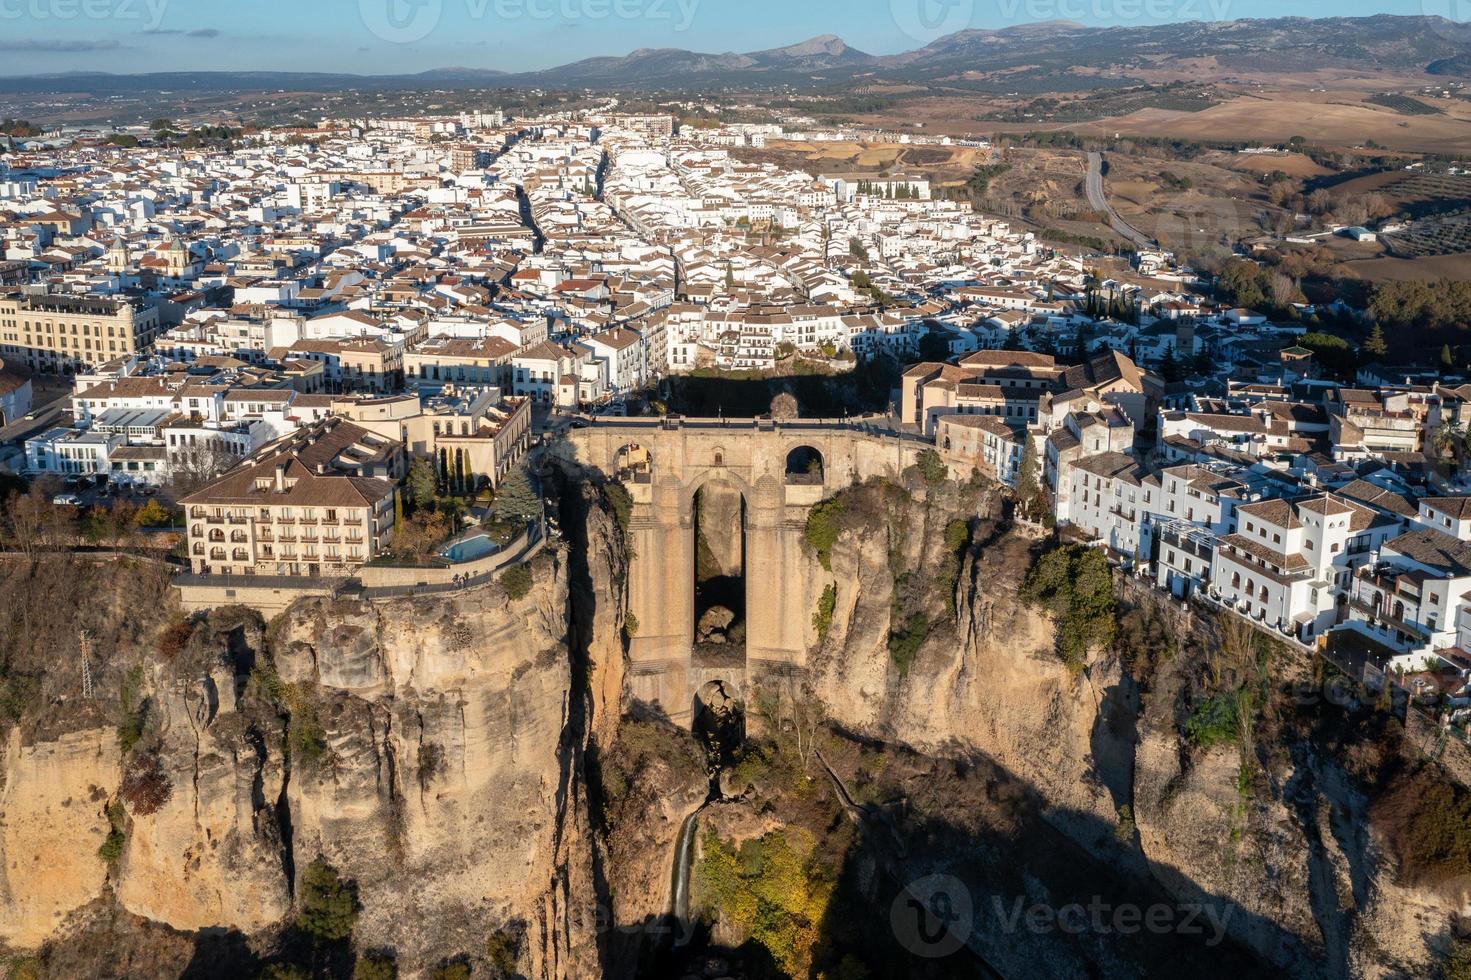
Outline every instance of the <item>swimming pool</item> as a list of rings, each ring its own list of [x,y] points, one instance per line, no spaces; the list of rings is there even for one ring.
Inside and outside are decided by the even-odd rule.
[[[480,560],[498,551],[499,547],[487,534],[481,533],[455,542],[443,549],[440,553],[442,557],[455,564],[461,564]]]

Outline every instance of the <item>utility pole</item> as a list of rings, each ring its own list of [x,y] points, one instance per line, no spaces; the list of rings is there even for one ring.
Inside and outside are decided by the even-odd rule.
[[[94,695],[90,661],[93,648],[92,639],[90,633],[84,630],[79,633],[79,641],[81,660],[82,684],[82,694],[85,699],[93,699]]]

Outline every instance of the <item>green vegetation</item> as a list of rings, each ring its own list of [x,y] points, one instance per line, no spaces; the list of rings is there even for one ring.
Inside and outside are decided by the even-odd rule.
[[[1007,163],[978,165],[967,182],[966,189],[975,198],[982,198],[987,195],[992,180],[1005,174],[1013,168]]]
[[[500,584],[512,601],[519,601],[530,594],[534,581],[530,567],[526,564],[518,564],[506,570],[500,577]]]
[[[144,678],[144,672],[142,666],[135,666],[124,675],[120,688],[121,715],[117,730],[117,739],[122,756],[128,755],[143,737],[148,718],[148,703],[146,699],[141,699],[141,690]]]
[[[471,970],[468,964],[462,961],[451,961],[438,966],[429,973],[429,980],[470,980]]]
[[[28,121],[16,118],[7,117],[0,121],[0,135],[22,139],[36,137],[43,135],[43,128]]]
[[[1077,546],[1061,546],[1043,554],[1028,573],[1021,592],[1025,600],[1046,609],[1058,623],[1058,655],[1072,670],[1082,670],[1089,649],[1112,644],[1116,630],[1115,613],[1116,607],[1112,575],[1103,552],[1096,549]]]
[[[971,529],[968,521],[957,519],[951,521],[946,527],[944,540],[945,552],[937,578],[937,586],[944,595],[948,610],[953,617],[956,613],[956,594],[964,553],[971,541]]]
[[[917,454],[915,467],[926,485],[933,489],[943,485],[948,478],[948,468],[943,459],[938,452],[932,449],[924,449]]]
[[[640,625],[632,610],[628,610],[625,614],[623,632],[626,639],[631,640],[637,636],[639,631]]]
[[[1205,699],[1195,706],[1185,724],[1186,737],[1191,744],[1202,749],[1208,749],[1218,744],[1236,742],[1238,737],[1242,709],[1250,709],[1250,703],[1243,703],[1248,696],[1245,689]]]
[[[176,519],[176,514],[156,499],[150,499],[137,511],[133,518],[134,523],[139,527],[156,528],[162,528],[174,526]]]
[[[841,530],[840,519],[844,510],[844,503],[838,497],[815,504],[809,512],[804,533],[805,544],[815,553],[819,562],[825,570],[831,571],[831,555]]]
[[[1405,880],[1411,884],[1434,884],[1471,873],[1471,794],[1450,781],[1444,773],[1435,767],[1426,767],[1397,783],[1375,803],[1372,812],[1373,819],[1393,844]]]
[[[287,963],[268,964],[260,973],[260,980],[312,980],[312,973],[305,967],[300,965]]]
[[[5,963],[7,969],[6,980],[42,980],[42,969],[41,962],[34,956],[18,957],[9,958]]]
[[[370,954],[359,957],[354,967],[353,980],[396,980],[398,973],[396,963],[390,958],[386,956]]]
[[[930,625],[928,618],[924,613],[913,613],[908,618],[897,631],[891,631],[888,643],[891,658],[898,668],[902,677],[906,676],[920,648],[929,635]]]
[[[1016,481],[1016,494],[1017,506],[1024,518],[1034,518],[1040,513],[1049,513],[1038,476],[1039,470],[1039,460],[1036,446],[1030,436],[1026,436],[1026,443]]]
[[[830,583],[825,588],[819,600],[817,609],[812,618],[813,627],[818,632],[818,642],[821,643],[825,641],[831,626],[836,604],[836,586]]]
[[[515,466],[507,473],[496,491],[494,505],[498,515],[504,520],[524,526],[540,518],[542,511],[541,497],[534,487],[524,466]]]
[[[1444,280],[1439,282],[1396,281],[1384,283],[1375,289],[1369,303],[1369,312],[1376,321],[1390,328],[1454,329],[1463,330],[1471,326],[1471,281]]]
[[[1118,809],[1118,820],[1114,834],[1116,840],[1121,844],[1127,846],[1132,844],[1137,834],[1137,826],[1131,805],[1125,804]]]
[[[603,496],[620,529],[627,535],[629,528],[633,503],[629,491],[621,483],[611,482],[604,485],[602,489]]]
[[[1471,940],[1457,937],[1452,942],[1451,948],[1441,967],[1441,974],[1445,980],[1471,980]]]
[[[819,853],[811,834],[800,828],[787,828],[741,844],[738,848],[722,840],[713,830],[706,833],[702,841],[703,856],[695,875],[695,893],[703,911],[747,935],[771,954],[777,968],[786,976],[807,976],[836,885],[836,872]]]
[[[336,869],[318,856],[302,874],[298,926],[308,935],[320,942],[339,942],[350,938],[360,910],[355,887],[351,882],[343,881]]]
[[[519,940],[514,934],[504,929],[491,933],[486,942],[486,956],[494,969],[507,978],[515,976],[519,952]]]
[[[1188,177],[1182,177],[1172,172],[1166,171],[1159,174],[1159,181],[1164,189],[1175,192],[1182,192],[1190,190],[1194,187],[1193,180]]]
[[[125,808],[121,800],[113,800],[107,807],[105,812],[110,826],[109,832],[98,851],[98,855],[108,866],[115,866],[121,858],[126,841],[126,826],[127,816]]]
[[[261,658],[253,667],[247,689],[250,694],[272,704],[287,720],[287,754],[294,764],[317,765],[327,753],[326,734],[320,719],[315,687],[308,682],[292,684],[283,680],[271,664]]]

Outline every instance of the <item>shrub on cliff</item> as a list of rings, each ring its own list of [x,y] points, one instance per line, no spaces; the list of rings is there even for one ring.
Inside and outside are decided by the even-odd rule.
[[[604,485],[603,490],[603,495],[619,527],[625,534],[628,532],[633,502],[629,491],[621,483],[611,482]]]
[[[1061,546],[1043,554],[1028,573],[1023,585],[1022,595],[1025,600],[1046,609],[1058,623],[1057,651],[1060,657],[1071,669],[1081,670],[1090,649],[1113,643],[1116,630],[1114,584],[1105,556],[1100,550],[1079,546]]]
[[[298,924],[302,931],[316,940],[324,942],[337,942],[350,938],[360,910],[355,885],[343,880],[337,871],[322,858],[318,856],[302,874],[300,908]]]
[[[519,601],[530,594],[533,584],[533,578],[530,568],[524,564],[519,564],[505,571],[500,578],[500,584],[512,601]]]
[[[368,954],[359,958],[354,966],[353,980],[396,980],[398,973],[396,963],[387,956]]]
[[[1371,816],[1392,843],[1405,879],[1414,884],[1440,882],[1471,873],[1471,794],[1451,783],[1442,770],[1427,766],[1413,776],[1400,781],[1372,806]]]
[[[840,519],[844,510],[844,503],[839,499],[834,498],[814,505],[809,512],[804,533],[804,542],[815,554],[824,569],[831,571],[831,553],[841,530]]]
[[[819,643],[825,641],[831,626],[836,604],[836,587],[832,584],[827,584],[819,600],[818,607],[812,618],[813,626],[818,634]]]

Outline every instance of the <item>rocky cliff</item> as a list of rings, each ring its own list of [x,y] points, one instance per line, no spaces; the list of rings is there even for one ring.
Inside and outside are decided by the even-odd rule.
[[[597,852],[585,793],[584,750],[594,726],[616,724],[621,673],[618,634],[622,559],[610,518],[578,497],[580,548],[550,549],[531,564],[535,582],[526,597],[512,600],[499,585],[457,594],[369,603],[326,599],[300,602],[268,626],[246,610],[220,610],[193,624],[172,612],[161,580],[140,594],[128,568],[98,569],[91,585],[135,600],[117,614],[130,643],[95,637],[96,699],[82,700],[77,676],[46,712],[22,712],[0,761],[4,887],[0,894],[0,939],[16,950],[36,949],[108,906],[175,931],[234,931],[252,938],[249,958],[270,959],[286,936],[304,868],[320,857],[354,885],[360,910],[353,936],[355,948],[391,951],[405,970],[460,956],[482,961],[491,935],[507,936],[524,976],[550,978],[599,974]],[[71,562],[7,566],[4,589],[32,609],[43,608],[40,585],[78,572]]]
[[[1433,890],[1407,887],[1369,821],[1366,787],[1323,742],[1320,699],[1299,706],[1285,693],[1312,680],[1308,657],[1271,642],[1252,733],[1210,746],[1194,742],[1184,733],[1189,713],[1211,692],[1207,666],[1224,642],[1217,624],[1124,583],[1120,612],[1149,623],[1157,636],[1123,631],[1115,644],[1090,650],[1082,669],[1072,669],[1057,655],[1057,625],[1044,611],[1021,600],[1022,582],[1042,542],[1016,529],[1001,530],[998,498],[984,491],[950,485],[901,494],[893,488],[868,487],[845,495],[844,527],[831,553],[831,574],[814,558],[809,572],[834,584],[836,600],[830,631],[812,660],[813,687],[835,723],[864,739],[902,746],[933,757],[993,763],[1038,794],[1043,818],[1086,851],[1129,876],[1159,884],[1176,900],[1218,907],[1233,940],[1262,960],[1302,976],[1384,977],[1426,973],[1444,943],[1456,905]],[[929,630],[912,654],[894,642],[916,612],[925,615]],[[970,526],[953,574],[956,549],[955,519]]]
[[[298,956],[305,869],[322,859],[354,887],[359,914],[338,973],[361,951],[388,951],[410,972],[461,956],[493,977],[508,964],[527,977],[640,976],[677,969],[756,976],[822,963],[836,975],[1074,976],[1089,971],[1168,977],[1185,961],[1204,975],[1238,976],[1270,966],[1306,977],[1425,975],[1444,947],[1462,894],[1407,885],[1372,814],[1387,778],[1418,753],[1372,705],[1288,696],[1318,681],[1309,659],[1275,644],[1246,642],[1222,625],[1120,581],[1117,637],[1066,663],[1067,628],[1024,596],[1023,583],[1044,541],[1005,522],[1000,492],[981,481],[927,485],[918,477],[906,488],[877,483],[849,490],[819,512],[833,534],[814,533],[805,560],[818,636],[804,690],[774,718],[747,704],[755,740],[727,768],[712,799],[706,747],[624,701],[624,536],[603,497],[579,480],[561,481],[560,518],[568,536],[532,563],[533,587],[517,600],[500,587],[380,602],[310,599],[270,623],[236,608],[188,621],[174,609],[165,571],[147,563],[11,558],[0,569],[0,746],[0,940],[51,976],[256,975],[264,964]],[[1111,906],[1198,905],[1206,934],[1135,938],[1055,930],[1019,937],[1012,904],[1054,906],[1099,898]],[[914,960],[890,908],[906,910],[916,884],[938,874],[960,880],[977,914],[960,959]],[[696,810],[697,922],[670,934],[671,867],[681,825]],[[741,945],[744,959],[689,965],[680,950]],[[95,690],[83,697],[84,659]],[[761,869],[782,868],[779,889]]]

